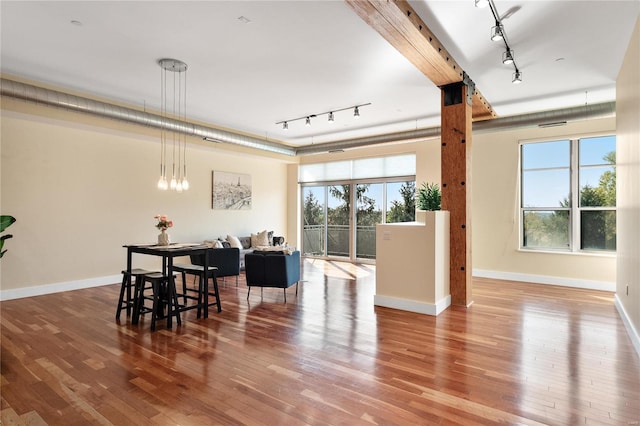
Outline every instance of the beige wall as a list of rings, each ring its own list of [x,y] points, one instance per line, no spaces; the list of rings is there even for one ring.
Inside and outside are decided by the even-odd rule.
[[[601,288],[606,282],[613,291],[616,271],[615,255],[545,253],[519,250],[518,174],[519,142],[525,140],[540,140],[599,134],[615,134],[615,118],[570,123],[566,126],[540,129],[536,127],[484,134],[474,134],[473,139],[472,169],[473,183],[472,203],[473,239],[472,244],[474,275],[538,281],[548,281],[560,284]],[[547,280],[546,277],[555,277],[561,280]]]
[[[617,181],[618,213],[617,217],[618,275],[616,294],[616,303],[623,317],[638,353],[640,353],[640,118],[640,19],[638,19],[617,80],[617,126],[618,130],[617,143]]]
[[[519,251],[518,193],[518,145],[520,140],[532,140],[590,134],[615,133],[615,119],[610,118],[575,123],[562,127],[541,129],[537,127],[473,135],[472,162],[473,191],[472,196],[472,258],[474,275],[582,287],[614,289],[616,277],[616,255],[566,254]],[[416,185],[426,182],[440,182],[440,139],[435,139],[421,142],[373,147],[337,153],[312,155],[301,158],[300,164],[412,152],[416,154]],[[296,191],[295,182],[290,181],[289,193]]]
[[[114,122],[97,120],[91,117],[23,103],[15,110],[3,109],[1,120],[1,191],[2,213],[14,215],[18,220],[10,229],[15,237],[6,243],[8,250],[2,260],[1,291],[54,284],[60,287],[73,283],[97,285],[116,281],[126,262],[124,243],[154,242],[158,235],[153,214],[167,214],[176,224],[169,231],[174,242],[198,241],[233,234],[241,236],[267,229],[286,237],[288,219],[286,186],[288,161],[226,151],[218,145],[206,146],[196,141],[187,151],[188,172],[191,188],[185,193],[163,192],[156,189],[159,167],[159,138],[147,129],[139,134],[113,130]],[[251,174],[253,187],[252,209],[241,211],[211,210],[211,173],[214,169]],[[157,260],[141,255],[136,265],[157,267]],[[3,100],[3,108],[10,103]]]

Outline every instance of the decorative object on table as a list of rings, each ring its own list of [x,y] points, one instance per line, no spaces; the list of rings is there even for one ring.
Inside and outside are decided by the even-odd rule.
[[[418,190],[418,194],[417,205],[418,209],[423,210],[432,211],[441,210],[441,192],[438,184],[434,183],[425,183],[423,182],[421,186]]]
[[[170,244],[170,235],[166,232],[168,228],[173,227],[173,222],[168,219],[166,215],[155,215],[154,218],[158,220],[156,227],[162,231],[158,236],[158,245],[164,246]]]
[[[252,199],[252,190],[251,175],[218,171],[212,171],[212,209],[231,210],[247,210],[251,209]]]
[[[6,228],[7,228],[17,220],[13,216],[5,215],[0,215],[0,232],[4,232]],[[0,259],[7,250],[3,250],[4,242],[5,240],[13,237],[12,233],[0,236]]]
[[[178,129],[175,118],[185,123],[186,119],[186,78],[187,64],[179,60],[168,58],[158,60],[158,64],[161,68],[161,112],[162,116],[161,135],[160,177],[157,184],[158,189],[163,190],[169,189],[181,192],[189,189],[189,183],[187,179],[186,154],[186,132],[180,133],[170,128]],[[170,182],[167,179],[166,167],[168,162],[167,151],[168,140],[173,140],[172,155],[172,169]],[[174,73],[169,79],[168,72]],[[176,151],[177,155],[177,171],[176,168]]]

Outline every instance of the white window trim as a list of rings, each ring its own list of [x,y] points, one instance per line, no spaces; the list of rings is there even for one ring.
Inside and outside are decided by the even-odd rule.
[[[602,133],[561,136],[554,138],[530,140],[519,140],[518,145],[518,220],[519,225],[518,242],[518,251],[530,253],[564,254],[601,256],[606,257],[615,257],[618,251],[580,249],[581,210],[610,210],[617,211],[617,206],[588,207],[584,208],[580,207],[579,144],[580,140],[594,137],[615,136],[615,132],[602,132]],[[563,141],[568,141],[570,145],[570,194],[571,208],[532,207],[526,208],[522,206],[523,189],[522,184],[522,146],[527,144]],[[524,236],[524,211],[534,211],[537,210],[543,211],[556,210],[569,210],[570,229],[569,242],[569,249],[533,248],[523,246]]]

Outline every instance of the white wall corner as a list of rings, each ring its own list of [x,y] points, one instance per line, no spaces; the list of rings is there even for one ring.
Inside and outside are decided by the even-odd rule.
[[[412,312],[434,316],[436,316],[446,309],[451,303],[451,297],[449,295],[434,304],[412,300],[380,295],[374,295],[374,305],[384,307]]]
[[[640,357],[640,336],[639,331],[635,329],[626,311],[617,294],[615,296],[615,305],[619,314],[622,319],[631,341],[639,357]]]

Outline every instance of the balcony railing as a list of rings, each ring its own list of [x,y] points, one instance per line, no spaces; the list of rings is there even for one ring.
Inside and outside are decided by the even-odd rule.
[[[327,242],[327,254],[324,253],[324,249],[325,225],[307,225],[303,227],[303,254],[313,256],[330,256],[349,257],[349,225],[328,225],[326,234]],[[375,226],[358,226],[356,230],[356,258],[375,259],[376,253],[376,245]]]

